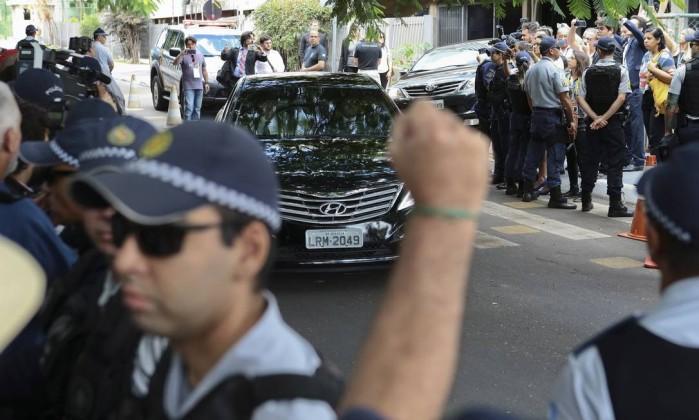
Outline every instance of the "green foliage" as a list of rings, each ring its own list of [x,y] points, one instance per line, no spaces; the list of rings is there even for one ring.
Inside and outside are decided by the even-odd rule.
[[[393,52],[393,64],[395,68],[407,70],[411,68],[415,61],[426,51],[433,47],[428,43],[424,43],[422,44],[407,44],[400,47],[397,52]]]
[[[80,36],[92,37],[95,30],[101,25],[100,20],[98,15],[94,14],[85,15],[80,22]]]
[[[0,0],[0,38],[8,37],[12,35],[12,29],[11,8],[6,4],[6,0]]]
[[[98,0],[97,3],[98,10],[103,11],[108,11],[114,13],[128,13],[134,15],[138,15],[146,17],[158,9],[159,0]]]
[[[330,9],[321,5],[317,0],[269,0],[254,12],[254,17],[257,37],[267,33],[272,39],[274,48],[280,52],[286,63],[289,70],[298,69],[298,53],[299,37],[307,31],[310,21],[315,19],[319,21],[322,29],[329,34]]]

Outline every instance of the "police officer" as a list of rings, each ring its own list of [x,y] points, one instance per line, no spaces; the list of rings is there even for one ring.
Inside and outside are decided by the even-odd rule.
[[[591,195],[597,178],[600,162],[607,163],[607,192],[610,198],[608,217],[629,217],[634,215],[624,205],[621,198],[621,193],[623,186],[623,171],[626,149],[623,124],[624,116],[621,111],[626,99],[626,95],[631,93],[628,71],[616,63],[613,56],[616,47],[614,39],[610,37],[604,37],[598,40],[596,49],[600,58],[598,62],[586,70],[583,76],[578,97],[578,102],[587,115],[587,140],[581,156],[582,187],[581,189],[582,211],[587,212],[593,209]]]
[[[525,76],[533,59],[528,52],[523,51],[516,54],[515,61],[517,68],[517,72],[509,76],[507,83],[507,92],[511,108],[510,119],[510,140],[506,162],[505,174],[506,178],[506,195],[518,194],[521,199],[523,192],[523,182],[520,178],[530,136],[530,130],[531,110],[523,84]]]
[[[695,419],[699,410],[699,383],[696,379],[699,374],[699,338],[696,321],[699,315],[699,220],[696,216],[699,212],[699,144],[693,143],[679,148],[670,157],[668,162],[647,171],[638,183],[638,194],[645,196],[649,255],[659,268],[661,299],[657,305],[644,315],[631,317],[611,327],[574,351],[571,355],[554,389],[548,419]]]
[[[669,90],[668,103],[666,113],[666,135],[672,134],[673,128],[677,135],[679,143],[683,144],[694,141],[699,141],[699,33],[685,35],[685,39],[691,45],[692,59],[674,73],[672,82]]]
[[[73,187],[74,196],[88,207],[97,195],[116,209],[117,213],[112,219],[112,236],[116,247],[113,266],[120,283],[124,302],[136,323],[146,332],[170,338],[172,348],[163,357],[150,383],[145,419],[181,418],[202,419],[225,418],[248,419],[335,419],[334,405],[341,389],[312,346],[284,322],[274,296],[265,289],[266,269],[271,263],[272,233],[279,231],[281,221],[278,206],[278,182],[271,165],[256,140],[248,134],[229,125],[197,120],[151,137],[139,150],[139,160],[126,164],[119,173],[94,172],[79,176]]]
[[[510,54],[509,48],[505,42],[497,42],[490,50],[490,57],[493,64],[484,75],[484,79],[487,89],[487,99],[490,112],[490,131],[495,161],[492,184],[502,184],[504,180],[505,166],[509,142],[509,107],[507,103],[507,80],[510,76],[508,59]]]
[[[560,173],[563,167],[568,139],[575,136],[577,129],[577,117],[574,113],[572,103],[568,94],[569,89],[564,79],[564,73],[553,63],[561,56],[555,38],[546,35],[541,41],[539,49],[542,59],[529,70],[525,77],[525,88],[533,111],[531,119],[531,137],[528,147],[522,174],[524,181],[523,201],[528,202],[535,200],[538,195],[534,191],[534,183],[537,177],[537,169],[543,157],[547,155],[547,184],[550,190],[549,208],[564,209],[575,209],[576,205],[568,203],[566,198],[562,196],[561,189]]]
[[[495,65],[491,60],[489,54],[490,54],[489,49],[483,49],[480,54],[481,60],[477,68],[474,83],[474,88],[477,100],[475,107],[475,110],[479,120],[478,130],[490,137],[490,111],[487,97],[488,93],[485,77]]]

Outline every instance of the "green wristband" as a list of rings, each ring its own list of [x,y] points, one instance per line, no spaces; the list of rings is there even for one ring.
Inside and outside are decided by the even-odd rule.
[[[478,218],[478,214],[479,213],[464,209],[440,208],[417,205],[413,209],[412,214],[421,216],[434,217],[446,219],[475,220]]]

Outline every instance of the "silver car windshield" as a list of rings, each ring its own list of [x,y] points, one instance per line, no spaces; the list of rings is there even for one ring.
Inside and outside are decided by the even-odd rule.
[[[444,50],[434,50],[421,57],[414,66],[412,71],[420,71],[433,70],[445,67],[454,66],[477,66],[478,64],[477,57],[479,52],[468,49],[464,49],[460,50],[456,49],[446,49]]]

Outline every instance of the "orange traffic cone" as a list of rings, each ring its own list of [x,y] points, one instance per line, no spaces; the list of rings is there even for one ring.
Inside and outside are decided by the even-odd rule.
[[[619,233],[618,236],[641,241],[647,241],[646,232],[646,221],[644,207],[644,197],[638,197],[631,227],[630,232]],[[647,155],[644,170],[646,170],[652,167],[656,166],[657,160],[656,155]]]

